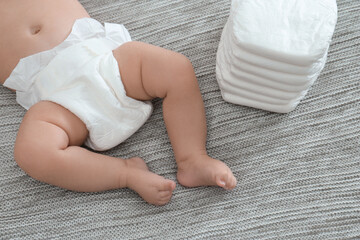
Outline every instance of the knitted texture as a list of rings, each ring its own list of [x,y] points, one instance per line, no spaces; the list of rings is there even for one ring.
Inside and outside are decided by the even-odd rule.
[[[92,17],[102,22],[124,23],[134,40],[143,41],[182,53],[192,60],[206,107],[208,134],[207,148],[210,156],[223,160],[232,169],[239,182],[235,190],[229,191],[214,187],[186,188],[178,184],[170,203],[162,207],[157,207],[147,204],[133,191],[125,189],[96,193],[76,193],[41,183],[27,176],[16,164],[13,157],[13,148],[17,132],[25,111],[15,102],[15,93],[0,86],[0,239],[303,239],[360,239],[360,84],[360,0],[338,0],[339,17],[325,68],[306,96],[290,114],[278,114],[227,103],[221,97],[215,74],[216,53],[222,30],[230,11],[230,0],[127,1],[121,0],[80,0]],[[153,172],[176,181],[176,165],[163,120],[160,100],[154,100],[154,114],[142,128],[125,142],[104,154],[126,158],[136,156],[143,157]]]

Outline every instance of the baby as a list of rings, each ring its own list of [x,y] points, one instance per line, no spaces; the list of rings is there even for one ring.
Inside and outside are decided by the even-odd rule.
[[[163,205],[169,202],[176,185],[174,181],[162,177],[150,171],[142,158],[122,159],[104,155],[88,150],[83,145],[98,151],[106,150],[119,144],[131,135],[144,123],[151,113],[152,107],[149,100],[156,98],[163,98],[163,116],[178,166],[177,179],[180,184],[187,187],[208,186],[219,186],[225,189],[233,189],[236,184],[236,179],[229,168],[222,162],[208,156],[206,150],[206,123],[204,106],[192,65],[187,58],[180,54],[144,43],[131,41],[129,33],[121,24],[101,24],[90,17],[86,11],[77,0],[0,0],[0,30],[3,34],[0,40],[0,83],[16,92],[18,102],[28,110],[21,124],[16,140],[14,152],[15,160],[22,169],[35,179],[73,191],[90,192],[102,191],[127,187],[135,191],[148,203],[156,205]]]

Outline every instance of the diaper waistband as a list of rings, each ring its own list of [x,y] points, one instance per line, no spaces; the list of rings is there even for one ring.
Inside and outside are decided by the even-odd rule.
[[[10,75],[8,79],[4,82],[4,86],[18,91],[25,92],[28,90],[34,81],[37,74],[46,67],[55,56],[65,49],[89,39],[106,39],[110,51],[116,48],[127,41],[131,41],[130,35],[124,26],[120,24],[106,23],[104,26],[96,20],[91,18],[82,18],[76,20],[68,37],[60,44],[52,49],[37,53],[21,59]]]

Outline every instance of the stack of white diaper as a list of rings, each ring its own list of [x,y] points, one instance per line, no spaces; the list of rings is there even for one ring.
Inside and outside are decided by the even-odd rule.
[[[325,64],[329,46],[335,27],[337,19],[337,9],[336,0],[233,0],[230,15],[222,34],[217,54],[216,72],[218,81],[224,100],[233,103],[262,109],[270,111],[284,113],[292,111],[303,97],[319,75]]]

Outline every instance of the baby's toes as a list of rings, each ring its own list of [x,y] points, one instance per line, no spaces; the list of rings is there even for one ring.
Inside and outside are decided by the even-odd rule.
[[[217,175],[215,179],[216,185],[223,188],[226,188],[228,180],[228,175],[226,174],[220,174],[222,175]]]
[[[228,189],[234,189],[237,183],[237,181],[235,177],[233,176],[231,176],[230,179],[228,186]]]
[[[167,192],[167,191],[171,193],[169,194],[171,194],[173,190],[174,190],[176,186],[175,182],[174,182],[171,180],[166,180],[166,182],[165,180],[159,188],[159,191],[163,192]]]
[[[159,191],[157,195],[156,205],[164,205],[168,203],[171,199],[172,195],[172,190],[166,190],[164,191]]]
[[[156,205],[163,205],[167,204],[170,200],[172,196],[173,190],[174,190],[176,186],[175,182],[174,182],[170,180],[167,180],[159,186],[158,191],[157,201]]]
[[[236,184],[236,180],[232,174],[231,172],[226,171],[225,173],[221,174],[216,177],[216,184],[221,187],[229,190],[234,188]]]
[[[172,195],[172,191],[160,191],[159,194],[159,199],[163,199],[161,200],[166,199],[170,199]]]

